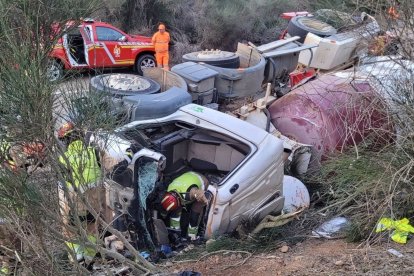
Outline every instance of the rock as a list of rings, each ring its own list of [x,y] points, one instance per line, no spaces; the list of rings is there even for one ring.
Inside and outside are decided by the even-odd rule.
[[[286,245],[285,245],[281,247],[280,250],[282,253],[287,253],[289,251],[289,247]]]
[[[340,260],[339,260],[335,262],[335,265],[338,266],[343,266],[344,264],[344,262]]]
[[[215,242],[215,239],[210,239],[206,241],[206,245],[207,247],[210,243],[211,244]]]
[[[301,261],[303,258],[303,256],[295,256],[294,259],[294,261]]]
[[[239,252],[239,254],[237,254],[237,258],[240,259],[242,258],[242,256]]]
[[[262,272],[266,271],[266,267],[262,266],[256,269],[257,272]]]
[[[111,249],[113,250],[120,251],[124,250],[124,245],[122,241],[116,240],[118,241],[113,241],[111,244]]]
[[[105,245],[105,247],[113,251],[120,251],[124,250],[124,245],[122,241],[118,240],[118,237],[114,235],[110,235],[112,236],[109,236],[104,239]]]
[[[230,261],[231,260],[233,261],[237,259],[237,256],[234,254],[233,253],[230,257]]]
[[[117,269],[115,272],[116,275],[119,275],[123,273],[128,272],[129,268],[130,267],[124,266],[122,267]]]
[[[168,267],[173,266],[173,263],[169,261],[168,261],[164,264]]]

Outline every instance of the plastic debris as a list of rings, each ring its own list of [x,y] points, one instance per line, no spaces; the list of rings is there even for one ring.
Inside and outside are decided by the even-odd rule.
[[[165,254],[166,256],[170,254],[171,252],[172,254],[172,248],[168,245],[161,245],[161,252]]]
[[[85,260],[87,263],[92,261],[97,252],[96,251],[93,247],[90,247],[75,243],[69,242],[65,242],[68,247],[73,251],[76,257],[76,261],[81,262],[79,261]],[[88,238],[89,242],[96,244],[97,241],[95,237],[91,235],[88,235]],[[69,254],[69,259],[72,259],[72,255]]]
[[[105,247],[113,251],[118,252],[123,251],[125,247],[122,241],[120,241],[116,235],[110,235],[112,236],[105,237],[104,241],[105,245]]]
[[[292,213],[296,211],[302,207],[308,208],[310,203],[310,199],[309,192],[304,184],[298,179],[292,176],[284,175],[283,184],[283,194],[285,198],[283,210],[287,213]]]
[[[335,238],[339,238],[343,237],[345,233],[344,233],[350,225],[349,221],[346,218],[342,217],[336,217],[324,223],[312,232],[312,234],[316,237],[321,237],[329,239]]]
[[[3,265],[0,270],[0,275],[10,275],[10,271],[8,265],[3,264]]]
[[[140,252],[140,254],[143,258],[148,259],[150,257],[150,253],[145,251],[141,251],[143,252]]]
[[[183,271],[177,274],[179,276],[201,276],[201,273],[193,271]]]
[[[393,255],[399,258],[403,257],[404,255],[398,251],[394,249],[389,249],[386,251]]]
[[[406,218],[404,218],[400,220],[393,220],[389,218],[381,218],[377,225],[376,229],[376,233],[379,233],[387,230],[391,230],[392,231],[390,235],[393,241],[401,244],[405,244],[407,241],[408,236],[410,233],[414,233],[414,228],[413,226],[409,224],[409,220]]]

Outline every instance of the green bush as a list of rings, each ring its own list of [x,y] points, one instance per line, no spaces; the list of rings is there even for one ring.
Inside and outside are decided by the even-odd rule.
[[[394,219],[409,218],[413,216],[414,197],[413,166],[412,162],[414,155],[412,148],[412,141],[408,141],[401,146],[391,145],[379,152],[375,152],[368,148],[359,148],[359,158],[355,157],[355,151],[350,151],[325,162],[321,172],[319,191],[322,197],[324,205],[323,211],[332,216],[346,216],[351,220],[352,226],[348,238],[353,241],[369,238],[378,221],[382,217],[390,217]]]
[[[126,0],[120,8],[120,17],[123,27],[128,31],[140,32],[148,29],[155,31],[158,22],[165,22],[167,27],[176,43],[195,44],[204,49],[218,48],[224,50],[235,50],[238,41],[251,41],[258,44],[265,43],[276,39],[282,29],[286,26],[287,22],[279,17],[281,13],[306,9],[307,5],[302,1],[295,0],[291,1],[285,0],[230,0],[226,1],[214,0],[182,0],[176,1],[168,0],[140,1],[138,5],[136,1]]]

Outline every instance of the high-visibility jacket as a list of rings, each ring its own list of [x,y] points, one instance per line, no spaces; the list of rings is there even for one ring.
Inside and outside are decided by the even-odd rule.
[[[157,53],[163,53],[168,52],[169,48],[170,36],[168,32],[160,33],[159,31],[155,33],[152,38],[152,42],[154,45],[156,54]]]
[[[11,144],[8,142],[4,140],[3,139],[0,143],[0,153],[2,158],[4,158],[4,162],[14,170],[15,168],[16,170],[16,165],[14,161],[11,157],[9,153],[10,147],[11,149]]]
[[[0,151],[1,155],[7,158],[8,152],[11,146],[12,145],[8,142],[4,140],[0,141]]]
[[[59,160],[68,170],[72,172],[72,175],[74,182],[75,187],[79,188],[79,186],[86,187],[83,185],[90,185],[95,183],[101,176],[101,171],[95,153],[95,149],[91,147],[85,147],[81,140],[76,140],[69,144],[64,156],[60,156]]]
[[[191,188],[195,187],[199,189],[204,190],[206,184],[200,174],[193,172],[187,172],[178,177],[174,179],[172,183],[168,186],[167,191],[169,192],[174,191],[178,193],[184,198],[186,193],[189,193]]]

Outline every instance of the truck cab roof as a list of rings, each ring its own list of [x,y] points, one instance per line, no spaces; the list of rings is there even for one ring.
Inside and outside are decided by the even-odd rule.
[[[267,132],[251,124],[229,115],[206,107],[195,104],[190,104],[184,106],[179,109],[179,111],[184,112],[191,115],[199,118],[221,127],[255,144],[260,144],[266,136]]]

